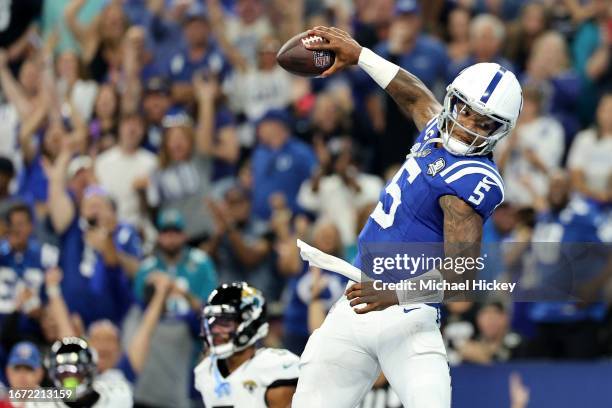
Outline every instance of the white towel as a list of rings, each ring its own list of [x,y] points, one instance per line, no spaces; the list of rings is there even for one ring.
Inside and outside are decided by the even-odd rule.
[[[308,261],[310,265],[329,271],[338,273],[355,282],[361,282],[362,271],[349,263],[337,257],[325,253],[314,247],[313,247],[298,239],[297,241],[297,245],[300,249],[300,253],[301,257],[304,261]]]

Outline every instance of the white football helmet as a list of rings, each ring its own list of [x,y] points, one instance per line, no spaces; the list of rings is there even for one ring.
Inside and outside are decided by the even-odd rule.
[[[438,119],[438,126],[444,146],[452,154],[469,156],[484,155],[489,154],[499,140],[508,135],[516,124],[523,102],[521,86],[514,74],[496,63],[478,63],[464,69],[447,88],[443,109]],[[479,134],[461,125],[457,118],[466,109],[470,109],[474,112],[494,121],[493,129],[486,135]],[[453,136],[453,131],[456,127],[474,137],[473,141],[469,144]]]

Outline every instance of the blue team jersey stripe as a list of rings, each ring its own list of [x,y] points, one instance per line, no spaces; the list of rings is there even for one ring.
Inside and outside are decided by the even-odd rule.
[[[507,70],[504,68],[500,66],[499,70],[497,71],[491,80],[480,100],[481,102],[486,103],[487,103],[490,97],[498,85],[502,78],[504,74]]]
[[[445,177],[447,175],[452,171],[461,166],[470,165],[476,165],[483,166],[488,169],[492,171],[500,181],[500,185],[503,189],[503,182],[501,177],[499,174],[498,170],[494,167],[488,164],[481,161],[473,160],[461,160],[454,163],[450,166],[443,170],[440,174],[441,177]]]

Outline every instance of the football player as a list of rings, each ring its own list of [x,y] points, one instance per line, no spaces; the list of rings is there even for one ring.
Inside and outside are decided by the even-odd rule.
[[[503,183],[491,154],[497,142],[512,131],[522,107],[521,86],[513,73],[496,63],[479,63],[464,69],[447,88],[444,104],[440,104],[429,89],[416,76],[359,45],[348,33],[336,28],[316,27],[307,33],[328,40],[308,43],[307,48],[315,51],[328,50],[335,53],[335,62],[322,76],[328,76],[348,66],[359,65],[414,121],[420,133],[406,161],[381,193],[379,202],[359,235],[358,246],[359,252],[354,265],[371,279],[358,283],[350,283],[346,293],[331,310],[322,326],[312,334],[301,357],[299,382],[293,401],[293,407],[354,407],[370,389],[381,370],[406,408],[437,408],[450,406],[450,379],[445,350],[439,327],[439,309],[432,303],[415,303],[414,293],[406,290],[376,290],[375,280],[389,282],[397,278],[384,269],[379,275],[365,264],[374,247],[402,243],[438,243],[444,259],[479,258],[483,223],[504,199]],[[441,276],[451,282],[459,276],[453,268],[439,266],[421,273]],[[468,276],[476,272],[471,267]]]
[[[299,358],[285,349],[257,348],[256,343],[267,335],[268,329],[265,300],[260,291],[243,282],[222,285],[212,292],[203,311],[202,326],[204,341],[208,354],[195,369],[195,387],[202,395],[204,403],[207,407],[230,406],[238,408],[279,407],[289,407],[297,383]]]
[[[127,408],[133,406],[133,396],[130,384],[121,376],[111,376],[97,375],[97,354],[94,349],[90,347],[86,341],[78,337],[65,337],[52,345],[50,354],[46,361],[47,370],[50,378],[56,388],[72,389],[73,395],[68,399],[53,406],[48,404],[45,406],[73,407],[116,408]]]

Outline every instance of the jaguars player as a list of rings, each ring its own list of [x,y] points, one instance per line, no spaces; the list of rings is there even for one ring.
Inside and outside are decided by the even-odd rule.
[[[359,65],[414,121],[420,133],[404,164],[381,193],[379,202],[359,235],[359,253],[354,264],[371,278],[392,281],[398,277],[374,273],[363,261],[375,244],[439,243],[444,257],[479,257],[483,223],[504,199],[503,182],[491,157],[495,144],[512,131],[522,107],[522,91],[513,73],[495,63],[476,64],[465,69],[449,84],[443,106],[418,78],[360,45],[345,32],[336,28],[316,27],[308,33],[328,40],[306,46],[312,50],[332,50],[335,54],[335,62],[322,76],[328,76],[348,66]],[[381,370],[406,408],[437,408],[450,406],[450,379],[445,350],[439,328],[439,310],[433,305],[415,302],[408,291],[375,290],[372,280],[360,283],[350,283],[346,293],[336,304],[321,327],[311,335],[300,362],[300,378],[293,401],[293,407],[354,407],[370,389]],[[454,270],[432,270],[426,272],[441,274],[448,281],[458,277]]]
[[[97,375],[97,354],[84,339],[77,337],[66,337],[52,344],[50,354],[46,361],[46,367],[50,378],[56,388],[68,388],[73,390],[75,394],[64,402],[43,403],[39,406],[52,407],[66,407],[119,408],[128,408],[133,406],[133,396],[131,386],[122,376],[106,375]]]
[[[266,308],[265,300],[260,291],[243,282],[222,285],[212,292],[203,311],[202,324],[205,345],[209,353],[195,369],[195,387],[202,395],[204,403],[207,407],[229,406],[239,408],[278,407],[289,407],[297,383],[299,358],[287,350],[266,348],[257,348],[256,343],[267,335]]]

